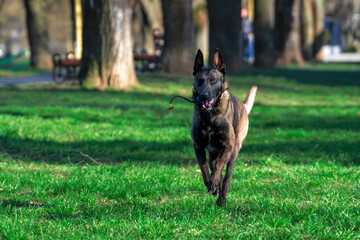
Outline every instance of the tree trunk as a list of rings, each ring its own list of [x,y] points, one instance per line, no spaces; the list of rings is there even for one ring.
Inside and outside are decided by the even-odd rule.
[[[209,56],[208,49],[209,51],[209,32],[208,15],[206,1],[202,0],[197,2],[195,6],[193,4],[193,10],[194,22],[195,30],[196,48],[202,50],[203,56],[207,60]]]
[[[24,4],[26,12],[27,27],[29,43],[30,47],[31,55],[31,66],[36,68],[43,69],[51,69],[52,65],[51,54],[49,46],[49,38],[47,25],[46,12],[46,4],[44,0],[24,0]]]
[[[111,86],[117,89],[126,89],[138,84],[135,72],[132,48],[131,23],[131,5],[130,0],[98,0],[86,1],[82,1],[83,15],[83,50],[79,78],[86,87],[95,87],[103,89]]]
[[[150,26],[152,30],[157,29],[159,29],[161,33],[162,32],[164,31],[163,28],[163,16],[161,0],[140,0],[143,7],[144,12],[145,12],[149,22]]]
[[[313,48],[313,58],[316,60],[322,61],[323,59],[323,55],[321,50],[323,45],[323,39],[324,23],[325,13],[324,0],[313,0],[314,8],[314,30],[315,38]]]
[[[232,72],[237,73],[241,72],[243,67],[242,38],[241,33],[241,1],[237,0],[220,1],[218,0],[208,0],[207,2],[209,22],[209,55],[215,53],[216,48],[219,48],[225,58],[225,62],[228,70]]]
[[[275,22],[276,40],[276,48],[278,52],[277,65],[288,65],[292,63],[296,63],[300,65],[305,65],[301,53],[300,30],[300,0],[276,0],[276,18]]]
[[[315,37],[314,27],[315,27],[314,21],[313,0],[301,0],[301,23],[302,53],[305,60],[311,60],[313,56],[313,49]]]
[[[180,74],[191,75],[195,56],[195,45],[193,21],[192,8],[192,0],[162,0],[163,7],[164,27],[164,38],[163,61],[162,68],[164,72],[175,74]]]
[[[140,1],[136,1],[133,5],[132,22],[133,46],[133,50],[136,55],[140,55],[141,54],[143,50],[148,50],[146,44],[146,25],[148,25],[146,19],[145,20],[146,17],[142,7]]]
[[[273,68],[275,64],[276,57],[274,37],[275,17],[275,0],[255,0],[255,16],[254,23],[255,45],[255,59],[254,66],[260,68]]]

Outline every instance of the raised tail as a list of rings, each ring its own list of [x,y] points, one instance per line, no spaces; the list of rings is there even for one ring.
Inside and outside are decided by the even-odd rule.
[[[257,86],[255,84],[250,90],[244,102],[244,103],[248,116],[250,113],[254,103],[257,90]]]

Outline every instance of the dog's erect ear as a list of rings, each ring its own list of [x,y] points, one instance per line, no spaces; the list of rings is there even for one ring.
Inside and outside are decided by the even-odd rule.
[[[194,69],[193,75],[195,76],[198,71],[203,67],[204,67],[204,62],[203,55],[200,49],[197,52],[195,60],[194,68],[193,71]]]
[[[219,50],[220,49],[216,49],[214,57],[214,67],[218,69],[218,70],[224,74],[225,74],[226,67],[222,56]]]

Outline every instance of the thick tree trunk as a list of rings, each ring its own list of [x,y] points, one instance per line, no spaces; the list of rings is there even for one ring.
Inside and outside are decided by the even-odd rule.
[[[193,7],[194,22],[195,30],[196,48],[202,50],[203,55],[205,59],[208,59],[209,55],[208,51],[209,49],[209,33],[208,14],[205,0],[201,0],[196,3]]]
[[[162,0],[163,7],[164,25],[164,41],[163,60],[162,69],[164,72],[176,74],[183,74],[190,75],[192,72],[193,64],[195,56],[195,42],[192,9],[192,0]]]
[[[161,33],[162,32],[164,31],[163,26],[163,16],[161,0],[140,0],[143,7],[144,12],[145,12],[151,28],[152,30],[155,29],[159,29]]]
[[[109,86],[119,89],[126,89],[138,84],[135,72],[132,48],[131,23],[131,7],[130,0],[100,0],[86,1],[82,1],[83,13],[83,49],[80,73],[79,77],[85,86],[90,87],[97,87],[103,89]]]
[[[27,27],[29,43],[30,47],[31,55],[31,66],[36,68],[43,69],[51,69],[52,65],[51,54],[49,46],[49,38],[47,25],[46,12],[46,4],[45,0],[24,0],[24,4],[26,12]]]
[[[133,49],[135,54],[139,55],[141,54],[143,50],[148,50],[146,44],[146,30],[148,27],[148,25],[146,21],[146,17],[142,8],[141,3],[140,1],[136,1],[133,5],[132,24],[132,32],[134,41],[133,44]]]
[[[323,39],[324,23],[325,13],[324,0],[313,0],[314,8],[314,30],[315,38],[313,48],[313,58],[320,61],[323,60],[323,55],[321,50],[323,45]]]
[[[273,68],[275,64],[276,57],[274,37],[275,17],[275,0],[255,0],[255,16],[254,23],[255,45],[255,59],[254,66],[260,68]]]
[[[241,72],[243,67],[242,39],[241,32],[241,1],[237,0],[220,1],[218,0],[208,0],[207,2],[209,21],[209,54],[215,53],[216,48],[219,48],[223,55],[226,61],[227,69],[232,72],[237,73]]]
[[[296,63],[300,65],[304,65],[304,63],[301,52],[300,31],[300,0],[276,0],[276,19],[275,23],[276,39],[276,48],[278,53],[277,60],[277,65],[288,65],[292,63]]]
[[[313,49],[315,37],[315,31],[314,17],[313,0],[301,0],[301,25],[302,53],[305,60],[311,60],[313,56]]]

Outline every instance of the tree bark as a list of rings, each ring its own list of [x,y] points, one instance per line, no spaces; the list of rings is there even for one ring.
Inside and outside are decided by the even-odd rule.
[[[276,47],[278,54],[276,63],[283,66],[288,65],[292,63],[296,63],[300,65],[304,65],[304,61],[302,57],[301,51],[300,32],[300,0],[276,0],[276,18],[275,22],[276,40]]]
[[[30,47],[31,55],[30,66],[41,69],[52,69],[51,51],[50,53],[49,40],[48,29],[46,15],[46,4],[44,0],[24,0],[24,4],[26,12],[26,17],[28,36],[29,43]]]
[[[207,1],[203,0],[202,1],[198,1],[196,5],[193,5],[193,12],[194,20],[196,48],[201,49],[203,54],[204,59],[208,59],[209,55],[208,51],[209,49],[209,25],[207,7],[206,2]]]
[[[161,0],[140,0],[144,10],[147,16],[150,26],[152,30],[157,29],[159,29],[161,33],[162,32],[164,31],[163,28],[163,16]]]
[[[167,73],[178,74],[191,75],[192,71],[195,54],[195,44],[192,9],[192,0],[162,0],[164,23],[164,40],[163,59],[162,70]]]
[[[260,68],[274,68],[275,64],[276,57],[274,37],[275,17],[275,0],[255,0],[254,30],[255,38],[255,59],[254,66]]]
[[[131,23],[131,13],[132,13],[130,0],[91,0],[93,1],[82,0],[83,16],[83,47],[82,58],[79,77],[85,87],[95,87],[104,89],[110,86],[119,89],[127,89],[138,84],[135,72],[132,48]]]
[[[225,58],[225,62],[227,66],[227,69],[234,73],[238,73],[242,71],[243,67],[242,39],[241,32],[241,1],[237,0],[220,1],[218,0],[207,0],[207,4],[209,21],[209,55],[215,53],[216,48],[219,48]]]
[[[314,32],[315,38],[313,46],[313,58],[316,60],[322,61],[323,59],[323,55],[321,50],[323,45],[323,39],[324,23],[325,13],[324,0],[313,0],[314,8]]]
[[[313,0],[301,0],[301,28],[302,50],[303,58],[306,60],[311,60],[313,56],[313,51],[315,36],[315,31],[314,17]]]

